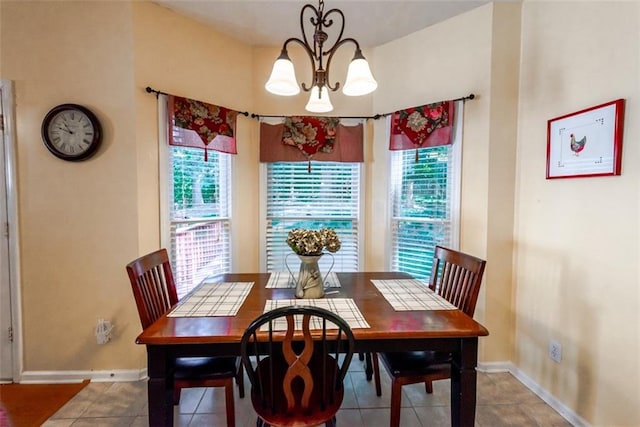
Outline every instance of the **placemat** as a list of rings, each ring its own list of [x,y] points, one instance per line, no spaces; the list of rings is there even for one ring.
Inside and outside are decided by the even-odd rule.
[[[264,312],[270,311],[277,308],[288,306],[312,306],[324,308],[338,315],[344,319],[351,328],[370,328],[370,326],[366,321],[352,298],[321,298],[317,299],[296,299],[266,300]],[[274,322],[274,330],[286,330],[287,326],[285,318],[281,318]],[[322,329],[322,320],[316,317],[311,317],[310,329]],[[301,315],[300,319],[296,319],[296,329],[301,329]],[[261,330],[268,330],[268,324],[261,327]]]
[[[216,282],[211,283],[204,283],[197,288],[177,305],[167,316],[170,317],[197,317],[220,316],[235,316],[247,297],[254,283],[252,282]]]
[[[266,288],[295,288],[295,283],[291,276],[290,272],[272,272],[267,283]],[[324,288],[336,288],[341,287],[339,280],[335,272],[330,272],[327,276],[324,282]]]
[[[395,279],[393,280],[370,280],[374,285],[381,292],[384,297],[396,311],[431,310],[453,310],[458,308],[435,293],[428,287],[426,283],[412,279]]]

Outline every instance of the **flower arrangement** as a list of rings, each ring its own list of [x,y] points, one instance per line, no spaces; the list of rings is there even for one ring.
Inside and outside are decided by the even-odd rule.
[[[341,246],[341,242],[335,230],[328,228],[323,228],[319,230],[303,229],[295,228],[288,233],[287,242],[288,246],[298,255],[309,256],[322,254],[323,248],[332,253],[337,252]]]

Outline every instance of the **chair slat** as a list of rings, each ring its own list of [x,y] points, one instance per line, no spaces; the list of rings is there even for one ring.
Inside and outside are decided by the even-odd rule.
[[[353,354],[354,337],[347,323],[340,317],[326,310],[315,307],[283,307],[266,313],[257,318],[246,330],[241,341],[241,350],[242,360],[252,385],[252,401],[259,418],[258,426],[264,423],[271,425],[316,425],[323,423],[332,425],[344,395],[344,379]],[[287,326],[286,331],[274,331],[275,320],[285,317]],[[316,332],[311,329],[311,324],[314,317],[320,318],[321,330]],[[260,359],[259,348],[264,348],[261,344],[267,344],[268,356]],[[257,352],[258,363],[254,366],[248,356]],[[269,332],[259,332],[260,328],[265,324],[269,324]],[[255,349],[252,353],[249,349],[250,345]],[[337,326],[337,330],[333,331],[333,325]],[[341,349],[344,357],[339,357]],[[295,320],[301,318],[300,324]]]

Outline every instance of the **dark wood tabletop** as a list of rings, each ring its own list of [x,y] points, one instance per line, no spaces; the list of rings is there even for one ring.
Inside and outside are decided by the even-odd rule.
[[[488,335],[488,331],[480,324],[458,310],[418,311],[395,311],[370,280],[411,278],[411,276],[396,272],[371,272],[367,273],[336,273],[342,286],[331,290],[339,291],[324,298],[352,298],[371,327],[353,330],[356,339],[388,339],[458,337],[475,337]],[[295,299],[294,289],[265,289],[270,273],[257,274],[230,274],[219,276],[220,281],[229,282],[254,282],[252,289],[236,316],[230,317],[168,317],[164,316],[141,333],[137,339],[138,344],[152,345],[157,344],[175,344],[238,343],[248,324],[263,313],[266,299]]]

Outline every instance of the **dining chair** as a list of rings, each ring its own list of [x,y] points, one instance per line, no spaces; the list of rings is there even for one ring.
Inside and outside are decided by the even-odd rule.
[[[315,426],[323,423],[327,426],[336,426],[336,414],[340,407],[344,396],[344,379],[353,355],[355,340],[349,325],[339,316],[325,309],[309,306],[291,306],[276,309],[265,313],[253,321],[246,330],[241,341],[241,357],[251,385],[251,396],[253,407],[258,415],[257,426],[271,426],[290,427]]]
[[[129,263],[126,268],[131,284],[141,323],[144,330],[173,307],[178,301],[177,293],[170,263],[166,249],[161,249],[143,256]],[[225,393],[227,426],[235,426],[235,416],[233,390],[233,383],[234,377],[238,385],[240,398],[244,397],[243,371],[240,357],[180,357],[175,359],[173,374],[174,388],[173,401],[174,405],[178,405],[180,400],[180,392],[182,388],[205,387],[225,387]]]
[[[390,427],[399,427],[402,390],[401,386],[405,385],[424,382],[427,393],[433,393],[433,381],[451,378],[451,354],[446,352],[426,351],[412,351],[410,352],[386,352],[372,355],[376,394],[381,396],[381,389],[378,356],[392,380]],[[448,301],[469,316],[473,317],[485,267],[486,261],[474,256],[440,246],[435,246],[433,263],[428,285],[430,289]]]

